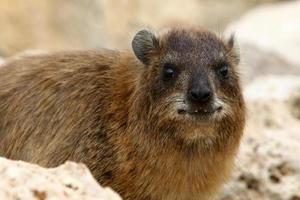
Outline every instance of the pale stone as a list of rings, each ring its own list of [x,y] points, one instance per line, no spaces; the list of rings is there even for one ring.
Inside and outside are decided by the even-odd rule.
[[[300,113],[300,76],[290,76],[286,77],[276,76],[262,77],[251,84],[245,89],[245,96],[248,108],[248,115],[246,130],[239,154],[236,160],[236,166],[233,174],[230,180],[224,188],[220,200],[268,200],[272,199],[279,200],[285,199],[289,200],[300,199]]]
[[[12,161],[0,157],[0,199],[11,200],[53,200],[51,199],[67,200],[121,200],[120,196],[108,188],[104,188],[100,187],[84,164],[77,164],[72,162],[68,162],[56,168],[48,169],[40,167],[36,165],[27,163],[20,161]]]

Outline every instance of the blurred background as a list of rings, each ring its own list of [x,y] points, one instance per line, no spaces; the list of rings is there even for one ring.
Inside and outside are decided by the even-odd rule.
[[[240,69],[248,111],[248,120],[245,135],[232,177],[219,196],[219,200],[300,200],[300,1],[266,0],[172,0],[47,0],[0,0],[0,57],[4,60],[12,56],[43,51],[49,52],[59,50],[100,48],[125,49],[130,48],[131,39],[136,31],[146,27],[156,30],[169,24],[192,24],[205,27],[220,34],[224,33],[225,37],[235,32],[241,55]]]
[[[127,48],[134,32],[141,28],[148,27],[156,29],[164,26],[170,23],[186,23],[200,25],[218,31],[222,31],[231,22],[237,19],[241,16],[248,10],[262,4],[279,2],[276,0],[226,0],[222,1],[212,0],[166,0],[162,1],[158,0],[58,0],[0,0],[0,24],[1,28],[0,39],[0,55],[5,57],[29,49],[42,49],[53,50],[71,48],[95,48],[99,47],[122,48]]]

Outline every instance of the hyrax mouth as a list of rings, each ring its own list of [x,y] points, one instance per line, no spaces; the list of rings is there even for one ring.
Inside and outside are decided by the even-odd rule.
[[[176,97],[175,111],[177,112],[178,116],[186,117],[190,118],[190,117],[196,120],[200,120],[202,119],[204,120],[217,118],[218,119],[222,118],[227,111],[227,107],[225,102],[219,97],[215,95],[208,101],[210,102],[201,103],[197,103],[188,101],[186,98],[179,96],[181,97]]]
[[[201,116],[207,116],[212,115],[216,113],[221,112],[221,110],[224,108],[220,105],[218,106],[217,106],[213,108],[205,108],[189,109],[184,109],[182,108],[177,110],[178,114],[183,115]]]

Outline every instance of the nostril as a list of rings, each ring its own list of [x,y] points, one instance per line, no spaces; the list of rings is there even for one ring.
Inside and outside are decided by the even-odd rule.
[[[203,102],[208,100],[209,99],[211,95],[211,91],[208,89],[204,89],[200,90],[191,90],[190,93],[191,99],[194,101],[199,101]]]
[[[206,91],[201,94],[201,100],[204,101],[208,100],[211,95],[211,92],[208,90]]]
[[[190,93],[190,95],[193,100],[197,100],[198,98],[198,93],[197,92],[192,90]]]

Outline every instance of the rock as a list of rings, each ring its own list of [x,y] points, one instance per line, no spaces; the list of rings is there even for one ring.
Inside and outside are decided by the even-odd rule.
[[[241,70],[245,78],[245,97],[248,108],[248,118],[245,133],[239,154],[236,161],[236,166],[231,179],[220,196],[219,200],[250,200],[254,199],[261,200],[284,200],[293,200],[300,199],[300,78],[300,59],[299,55],[300,49],[299,43],[300,27],[300,12],[300,1],[293,1],[286,3],[280,3],[276,5],[266,6],[255,9],[247,14],[238,21],[234,23],[227,29],[226,33],[236,32],[241,52]]]
[[[241,61],[243,69],[241,69],[246,78],[245,81],[252,80],[258,76],[269,74],[287,74],[300,75],[300,36],[300,0],[296,1],[292,1],[270,5],[261,6],[251,11],[245,15],[239,20],[231,24],[226,30],[226,36],[234,32],[238,41],[241,53]]]
[[[229,182],[224,188],[223,192],[219,199],[222,200],[271,200],[292,200],[300,198],[300,122],[298,116],[300,109],[299,105],[300,99],[300,76],[269,76],[262,77],[255,81],[246,88],[245,92],[248,108],[248,122],[246,127],[245,134],[238,157],[237,157],[235,170]]]
[[[11,200],[46,200],[50,199],[71,200],[122,200],[119,196],[109,188],[104,188],[100,187],[84,164],[77,164],[72,162],[68,162],[56,168],[46,169],[33,164],[29,164],[21,161],[12,161],[4,158],[0,158],[0,199]]]

